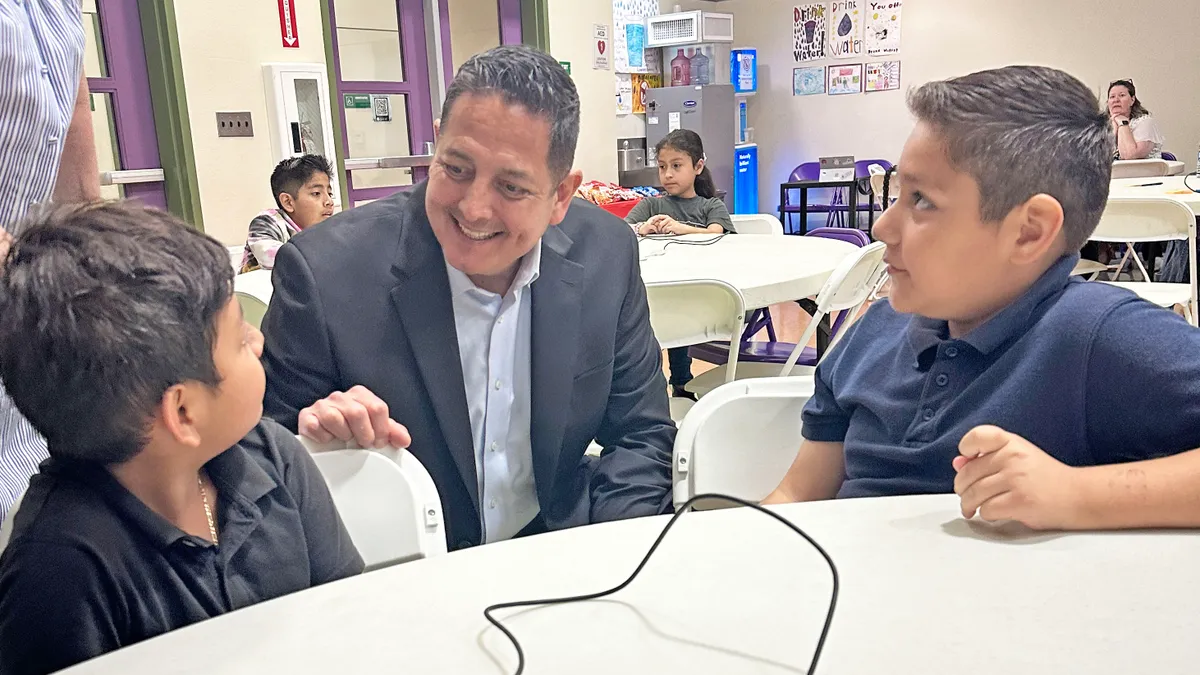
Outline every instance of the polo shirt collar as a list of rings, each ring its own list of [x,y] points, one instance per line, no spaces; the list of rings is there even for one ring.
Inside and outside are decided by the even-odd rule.
[[[1025,332],[1037,309],[1043,302],[1063,289],[1070,280],[1071,273],[1079,260],[1078,254],[1061,256],[1025,293],[982,325],[967,334],[962,340],[983,355],[991,353],[1012,338]],[[919,362],[922,355],[928,350],[937,346],[949,336],[947,321],[914,315],[909,325],[908,334],[909,342]]]
[[[522,257],[517,273],[508,292],[522,290],[535,282],[540,275],[540,264],[542,256],[542,244],[540,239],[531,251]],[[459,270],[446,261],[446,267],[452,297],[457,297],[474,290],[484,292],[475,285],[465,273]]]
[[[122,520],[145,534],[155,546],[165,549],[190,536],[155,512],[128,490],[105,467],[92,463],[56,460],[52,458],[45,463],[46,472],[68,476],[96,490],[113,509]],[[246,450],[239,445],[235,445],[208,462],[205,466],[210,478],[218,488],[221,500],[227,504],[237,501],[241,507],[252,506],[261,498],[279,486],[278,482],[250,458]]]

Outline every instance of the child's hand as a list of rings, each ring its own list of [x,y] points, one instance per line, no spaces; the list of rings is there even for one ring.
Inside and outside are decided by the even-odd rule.
[[[666,222],[660,224],[659,229],[661,233],[665,234],[680,235],[688,234],[693,230],[688,226],[684,225],[673,219],[667,217]]]
[[[960,455],[952,461],[957,474],[954,487],[961,500],[962,515],[969,519],[977,513],[987,521],[1014,520],[1034,529],[1072,529],[1076,520],[1077,491],[1076,484],[1078,470],[1061,463],[1022,437],[993,426],[980,426],[970,431],[960,442]]]

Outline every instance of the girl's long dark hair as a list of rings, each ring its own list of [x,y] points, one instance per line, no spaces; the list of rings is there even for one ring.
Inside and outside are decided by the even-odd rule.
[[[694,166],[705,158],[702,141],[699,135],[693,131],[685,129],[679,129],[669,133],[655,147],[656,154],[667,148],[673,149],[688,155],[691,159]],[[716,198],[716,187],[710,171],[706,165],[701,173],[695,178],[694,188],[698,196],[706,198]]]
[[[1140,99],[1137,98],[1135,86],[1131,80],[1124,79],[1114,81],[1109,85],[1108,92],[1110,94],[1113,87],[1118,86],[1122,86],[1126,88],[1130,96],[1134,98],[1134,103],[1131,109],[1130,118],[1134,119],[1151,114],[1143,105]]]

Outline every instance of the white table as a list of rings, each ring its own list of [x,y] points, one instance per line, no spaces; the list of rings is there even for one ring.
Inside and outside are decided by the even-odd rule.
[[[1007,535],[960,520],[954,495],[793,504],[778,510],[825,545],[839,567],[843,590],[818,674],[1026,675],[1191,673],[1197,668],[1200,586],[1193,564],[1200,559],[1200,532]],[[260,674],[443,673],[462,675],[511,673],[516,661],[510,644],[482,618],[482,608],[491,603],[605,589],[627,577],[667,520],[661,517],[586,527],[482,547],[384,570],[265,603],[184,629],[101,658],[70,671],[79,675]],[[821,558],[797,536],[763,515],[740,509],[689,514],[681,521],[634,584],[609,601],[501,613],[525,647],[529,675],[640,673],[738,674],[799,673],[806,666],[824,616],[831,578]]]
[[[747,308],[759,308],[816,295],[841,260],[857,249],[853,245],[845,242],[817,237],[742,234],[725,236],[711,245],[689,245],[710,240],[719,235],[698,234],[666,238],[647,238],[639,241],[642,278],[646,283],[706,279],[717,279],[730,284],[742,293]]]
[[[1110,191],[1111,196],[1165,196],[1181,200],[1192,208],[1193,212],[1200,216],[1200,193],[1191,192],[1184,184],[1185,176],[1159,177],[1123,179],[1112,180]],[[1200,178],[1190,178],[1189,181],[1193,186],[1200,187]],[[1161,183],[1161,185],[1151,185],[1156,183]]]

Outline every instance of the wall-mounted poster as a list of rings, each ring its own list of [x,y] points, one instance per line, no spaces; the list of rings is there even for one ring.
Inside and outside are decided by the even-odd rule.
[[[863,85],[862,79],[863,67],[861,63],[851,65],[832,65],[827,67],[827,91],[829,95],[861,94]]]
[[[805,96],[825,93],[826,81],[825,67],[817,67],[793,68],[793,96]]]
[[[616,114],[621,115],[625,115],[632,114],[634,110],[636,94],[632,82],[632,75],[618,72],[615,76],[616,96]]]
[[[873,92],[896,90],[900,88],[900,61],[884,61],[886,62],[869,63],[865,64],[865,92]]]
[[[900,51],[901,21],[903,0],[869,0],[868,4],[865,40],[867,54],[872,56],[896,54]]]
[[[613,14],[612,55],[614,70],[619,73],[661,73],[658,56],[655,49],[646,49],[645,18],[659,15],[659,0],[612,0]]]
[[[825,58],[827,22],[827,7],[824,2],[794,6],[793,15],[794,56],[796,62],[804,62],[818,60]]]
[[[830,4],[828,39],[828,56],[832,58],[852,58],[863,54],[862,27],[862,12],[863,0],[836,0]]]
[[[649,89],[654,88],[660,88],[662,85],[662,76],[655,74],[633,74],[631,77],[632,81],[633,97],[633,114],[644,114],[646,111],[646,102]]]

